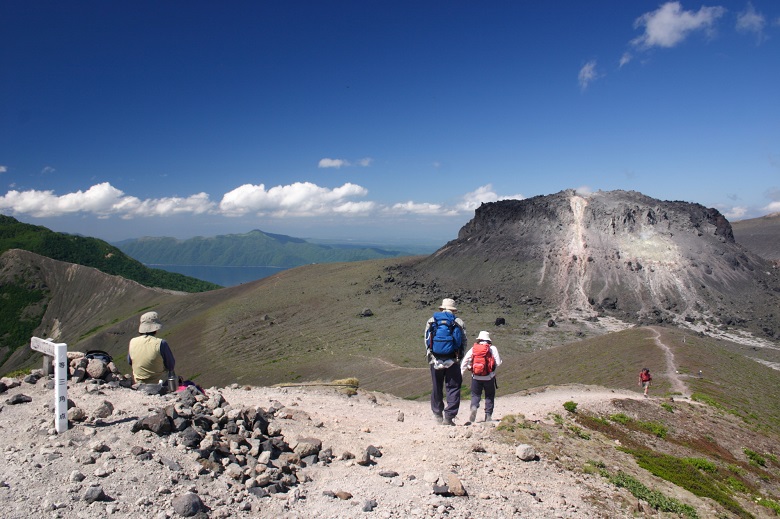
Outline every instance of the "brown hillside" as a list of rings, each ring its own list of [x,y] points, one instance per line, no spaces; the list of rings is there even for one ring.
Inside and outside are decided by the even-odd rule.
[[[774,261],[776,265],[780,263],[780,213],[775,213],[756,218],[732,222],[732,227],[734,232],[735,240],[746,248],[759,255],[769,260]]]

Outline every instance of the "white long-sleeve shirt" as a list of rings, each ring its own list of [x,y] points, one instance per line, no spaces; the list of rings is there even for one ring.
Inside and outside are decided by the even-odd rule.
[[[473,347],[468,350],[461,363],[461,371],[464,375],[469,369],[473,354]],[[495,360],[496,368],[502,364],[502,360],[496,347],[491,343],[490,350]],[[492,380],[495,376],[495,370],[488,375],[482,376],[472,375],[472,378],[476,380]]]

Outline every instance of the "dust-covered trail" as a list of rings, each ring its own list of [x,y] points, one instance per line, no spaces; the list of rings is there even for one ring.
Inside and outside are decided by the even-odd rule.
[[[657,346],[663,350],[666,358],[666,371],[664,374],[669,380],[671,384],[671,391],[674,393],[678,393],[685,397],[690,397],[690,390],[682,380],[679,374],[674,355],[669,346],[661,341],[661,334],[657,330],[650,328],[655,335],[653,339]]]

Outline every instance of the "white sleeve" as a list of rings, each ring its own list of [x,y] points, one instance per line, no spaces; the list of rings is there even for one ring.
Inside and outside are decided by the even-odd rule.
[[[468,370],[468,364],[470,363],[472,356],[472,352],[473,348],[472,348],[468,350],[468,351],[461,362],[461,372],[464,373]]]
[[[496,367],[501,366],[502,362],[501,358],[497,349],[495,346],[491,345],[491,352],[494,358],[496,363]]]
[[[426,349],[428,348],[428,344],[430,331],[430,326],[433,321],[434,321],[433,317],[430,317],[426,323],[423,336],[424,336],[424,345]]]

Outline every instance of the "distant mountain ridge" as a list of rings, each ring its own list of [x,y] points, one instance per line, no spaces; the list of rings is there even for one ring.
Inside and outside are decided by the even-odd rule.
[[[232,234],[209,237],[196,237],[183,240],[170,237],[146,237],[122,241],[114,244],[121,250],[130,256],[148,265],[196,265],[245,267],[250,266],[268,266],[289,268],[314,263],[347,262],[398,257],[410,254],[406,252],[356,245],[328,245],[311,243],[303,239],[284,235],[268,233],[258,230],[254,230],[243,234]]]

